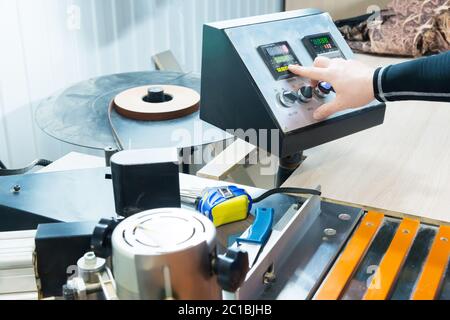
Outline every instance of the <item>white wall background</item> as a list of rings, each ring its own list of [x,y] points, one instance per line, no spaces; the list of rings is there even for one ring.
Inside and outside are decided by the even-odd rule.
[[[33,113],[40,100],[69,85],[96,76],[114,73],[153,69],[152,54],[171,49],[186,71],[200,72],[201,52],[201,32],[203,23],[213,21],[281,11],[284,3],[280,0],[0,0],[0,159],[8,166],[22,166],[38,157],[55,159],[72,150],[87,151],[57,141],[45,135],[34,123]]]

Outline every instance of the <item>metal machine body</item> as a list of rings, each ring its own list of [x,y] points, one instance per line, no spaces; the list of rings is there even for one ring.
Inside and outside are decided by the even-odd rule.
[[[110,168],[97,168],[68,171],[32,174],[4,177],[0,178],[0,212],[2,220],[0,227],[0,232],[23,230],[36,230],[38,225],[58,222],[85,222],[90,221],[97,222],[102,218],[116,217],[116,212],[112,181],[104,177],[111,174]]]
[[[376,101],[360,109],[341,112],[323,121],[318,121],[313,118],[313,113],[317,108],[336,97],[330,88],[310,88],[309,80],[291,74],[286,67],[291,64],[312,65],[314,58],[318,55],[348,59],[353,58],[353,54],[329,15],[318,10],[309,9],[214,23],[204,25],[202,76],[202,94],[200,118],[225,130],[229,130],[239,137],[252,143],[282,158],[293,155],[301,151],[383,123],[385,111],[385,105]],[[255,135],[247,130],[258,130]],[[266,128],[267,132],[259,131]]]
[[[317,196],[302,198],[279,194],[271,196],[252,208],[252,216],[260,208],[272,208],[275,212],[272,233],[257,261],[248,272],[239,289],[234,292],[221,291],[211,258],[217,249],[218,253],[223,252],[223,247],[235,247],[237,237],[245,237],[249,225],[248,221],[222,226],[216,230],[210,220],[193,211],[182,209],[172,209],[149,211],[129,218],[118,225],[113,234],[113,245],[112,273],[107,266],[88,263],[84,260],[78,260],[82,254],[60,266],[54,265],[53,277],[59,269],[70,278],[64,291],[66,297],[94,299],[248,299],[253,300],[276,299],[450,299],[450,269],[448,265],[450,254],[450,226],[420,223],[419,219],[403,219],[373,212],[366,212],[360,208],[336,204],[321,200]],[[12,251],[24,233],[0,233],[0,297],[28,297],[30,288],[22,291],[19,269],[40,270],[34,276],[39,279],[33,282],[32,275],[27,276],[31,283],[37,283],[40,298],[50,296],[42,292],[45,286],[59,281],[43,274],[36,262],[57,262],[48,257],[62,249],[72,252],[79,252],[79,246],[70,249],[69,243],[60,248],[62,242],[55,238],[58,230],[62,231],[61,236],[67,243],[70,239],[65,231],[72,224],[49,224],[44,226],[54,237],[42,247],[42,235],[36,234],[36,248],[34,253],[27,253],[28,260],[24,261],[22,251]],[[159,213],[171,222],[153,222],[146,217],[152,213]],[[150,238],[136,228],[141,225],[148,226],[152,233],[156,230],[157,237]],[[342,274],[342,261],[348,261],[349,252],[352,260]],[[253,198],[261,194],[266,190],[250,189]],[[193,231],[193,237],[182,243],[188,229]],[[78,265],[78,277],[74,279],[71,265]],[[185,219],[185,223],[173,222],[174,216]],[[377,276],[377,272],[386,275],[387,282]],[[125,240],[132,242],[136,247],[129,246]],[[153,244],[159,240],[163,241],[159,246]],[[362,245],[355,247],[355,239]],[[197,234],[197,226],[202,228]]]

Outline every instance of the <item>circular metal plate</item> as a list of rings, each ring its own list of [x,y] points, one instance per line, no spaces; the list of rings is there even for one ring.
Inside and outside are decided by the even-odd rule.
[[[170,215],[157,215],[139,223],[133,231],[126,230],[125,235],[125,240],[128,242],[136,242],[144,246],[148,246],[156,249],[160,249],[182,245],[194,237],[196,232],[196,227],[194,222],[178,216],[174,216]]]
[[[172,208],[170,209],[159,209],[147,211],[128,218],[119,225],[114,232],[113,239],[113,246],[125,246],[131,251],[147,255],[158,255],[164,253],[176,252],[188,248],[195,246],[206,241],[209,244],[213,242],[215,238],[216,232],[212,222],[205,217],[191,210]]]
[[[156,84],[183,86],[200,92],[200,78],[192,74],[184,74],[173,72],[154,72],[139,72],[118,74],[96,78],[77,84],[45,100],[38,106],[35,116],[38,126],[45,132],[55,138],[68,143],[84,147],[103,150],[107,146],[116,146],[108,122],[107,114],[109,105],[116,95],[125,90],[135,87]],[[179,119],[153,122],[126,119],[113,110],[112,119],[113,123],[126,149],[159,148],[185,148],[217,142],[230,138],[232,136],[217,128],[199,119],[199,111]]]

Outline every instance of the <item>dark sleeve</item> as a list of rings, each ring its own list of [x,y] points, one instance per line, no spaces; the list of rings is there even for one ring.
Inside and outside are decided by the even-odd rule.
[[[374,75],[373,84],[376,99],[382,102],[392,101],[409,100],[443,101],[450,102],[450,51],[447,52],[406,62],[377,69]]]

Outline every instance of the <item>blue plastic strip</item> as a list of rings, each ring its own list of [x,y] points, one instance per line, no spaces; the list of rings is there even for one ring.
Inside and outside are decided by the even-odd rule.
[[[274,209],[270,208],[258,208],[256,211],[256,217],[255,221],[251,227],[249,234],[247,238],[239,238],[236,240],[238,244],[245,243],[250,243],[262,245],[265,245],[269,238],[271,234],[273,225],[274,213]]]

